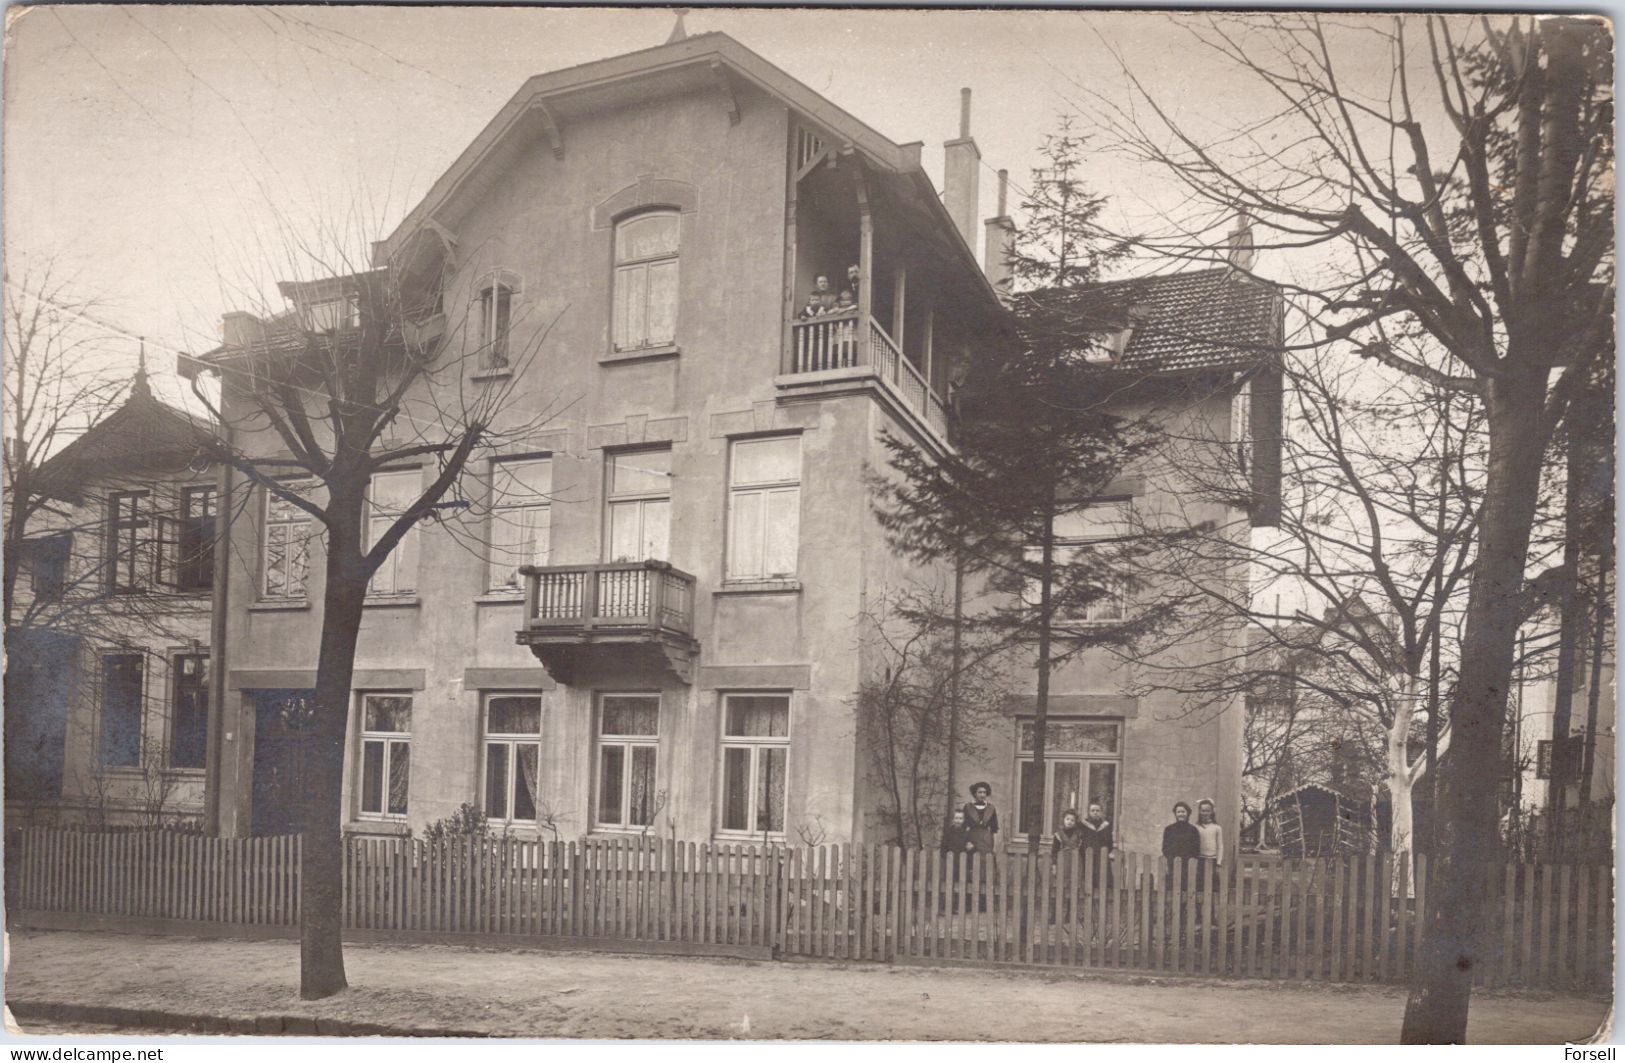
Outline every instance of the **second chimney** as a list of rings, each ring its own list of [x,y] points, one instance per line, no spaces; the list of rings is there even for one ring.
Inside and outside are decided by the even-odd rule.
[[[959,233],[974,256],[977,248],[977,219],[979,211],[979,172],[982,155],[970,133],[971,88],[961,89],[961,111],[959,137],[944,143],[944,204]]]
[[[1010,269],[1008,259],[1013,245],[1015,232],[1012,220],[1007,214],[1008,170],[1001,169],[998,173],[999,178],[998,197],[998,214],[985,221],[984,272],[990,284],[1002,297],[1008,294]]]

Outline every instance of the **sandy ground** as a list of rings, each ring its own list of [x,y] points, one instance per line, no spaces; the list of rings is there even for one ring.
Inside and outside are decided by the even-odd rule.
[[[538,1038],[850,1039],[1286,1043],[1395,1043],[1405,1000],[1397,988],[1282,986],[1267,982],[1211,982],[842,964],[785,963],[427,946],[347,945],[349,989],[331,1000],[303,1003],[297,996],[298,952],[294,941],[244,942],[102,933],[22,931],[8,937],[6,1000],[77,1003],[249,1018],[259,1015],[299,1015]],[[1593,1038],[1608,1014],[1604,998],[1485,992],[1474,997],[1469,1037],[1475,1043],[1556,1043]]]

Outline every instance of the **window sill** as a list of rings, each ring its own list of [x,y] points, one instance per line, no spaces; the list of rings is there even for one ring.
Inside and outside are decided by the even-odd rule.
[[[744,595],[799,594],[802,589],[802,585],[799,580],[790,579],[780,580],[749,580],[725,581],[722,586],[713,591],[715,596]]]
[[[513,373],[512,367],[503,367],[493,367],[474,371],[470,375],[470,380],[474,382],[488,382],[512,379]]]
[[[714,842],[735,845],[743,844],[760,846],[781,845],[786,845],[786,835],[782,833],[769,833],[765,835],[758,833],[751,834],[724,832],[719,831],[713,834]]]
[[[206,776],[206,768],[176,768],[172,767],[162,769],[163,775],[183,780],[190,779],[203,780]]]
[[[489,591],[473,599],[476,605],[522,605],[525,599],[522,591]]]
[[[368,835],[402,837],[410,837],[412,833],[410,825],[403,818],[396,820],[356,820],[344,826],[344,835]]]
[[[419,608],[422,600],[414,594],[409,595],[377,596],[368,596],[363,603],[363,609],[394,608]]]
[[[263,600],[250,603],[247,608],[249,612],[302,611],[308,611],[311,607],[309,599],[302,599],[270,600]]]
[[[598,360],[599,364],[614,364],[675,357],[679,355],[681,350],[678,345],[673,344],[628,350],[615,350],[600,356]]]

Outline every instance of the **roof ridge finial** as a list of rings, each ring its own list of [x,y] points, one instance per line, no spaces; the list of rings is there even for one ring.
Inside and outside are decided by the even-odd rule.
[[[139,337],[138,367],[132,383],[132,398],[139,397],[152,398],[152,393],[148,378],[145,355],[145,347],[144,336]]]
[[[674,7],[673,10],[676,17],[676,21],[666,43],[670,44],[687,39],[687,34],[684,17],[692,9],[684,7]]]

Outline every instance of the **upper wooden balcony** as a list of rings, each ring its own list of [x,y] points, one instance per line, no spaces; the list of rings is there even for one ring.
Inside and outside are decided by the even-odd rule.
[[[529,647],[557,682],[568,684],[583,664],[644,665],[667,669],[688,683],[698,644],[693,637],[695,577],[658,560],[599,564],[521,567],[525,583],[525,612],[516,641]]]
[[[945,443],[949,435],[946,405],[876,319],[854,310],[790,322],[787,376],[802,377],[797,383],[865,376],[877,377],[906,407],[916,413]]]

